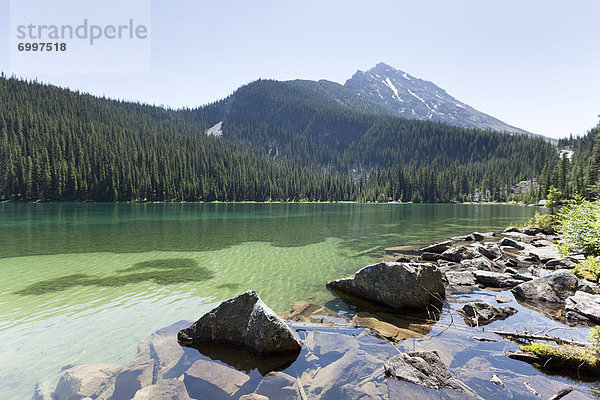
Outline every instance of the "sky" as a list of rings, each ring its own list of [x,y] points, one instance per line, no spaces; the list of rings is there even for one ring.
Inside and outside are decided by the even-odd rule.
[[[381,61],[419,78],[433,82],[461,101],[517,127],[554,138],[582,134],[598,123],[600,108],[600,1],[508,0],[497,1],[463,0],[393,1],[371,0],[236,1],[230,0],[213,1],[145,0],[151,8],[149,68],[131,73],[105,72],[97,73],[44,73],[42,65],[38,73],[34,64],[20,70],[11,70],[10,55],[9,0],[0,0],[0,71],[98,95],[178,108],[199,106],[226,97],[241,85],[260,78],[330,80],[343,84],[357,70],[366,70]],[[82,19],[81,9],[57,9],[65,18]],[[79,4],[89,4],[91,10],[104,2],[78,0]],[[36,0],[59,7],[61,1]]]

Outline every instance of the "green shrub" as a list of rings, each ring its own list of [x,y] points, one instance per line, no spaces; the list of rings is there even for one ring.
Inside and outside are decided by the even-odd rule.
[[[562,253],[575,252],[582,252],[588,255],[600,255],[600,201],[591,202],[585,201],[574,202],[561,208],[557,216],[557,230],[559,233],[559,242],[560,248]]]
[[[529,221],[525,227],[536,227],[540,228],[545,232],[554,232],[556,228],[556,219],[554,215],[548,214],[541,214],[537,212]]]
[[[600,257],[587,257],[585,261],[577,265],[573,270],[574,274],[581,278],[594,282],[598,282],[600,278]]]

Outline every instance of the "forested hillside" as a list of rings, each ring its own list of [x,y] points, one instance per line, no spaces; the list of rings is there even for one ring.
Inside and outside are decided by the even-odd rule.
[[[258,81],[241,88],[229,98],[201,108],[175,111],[147,105],[109,100],[37,83],[0,78],[0,199],[24,201],[211,201],[274,200],[291,201],[388,200],[438,202],[469,200],[474,192],[488,193],[491,200],[506,200],[510,185],[520,180],[537,178],[547,164],[556,162],[556,148],[543,139],[458,128],[442,124],[394,117],[386,110],[332,82],[293,81],[289,82]],[[206,130],[223,120],[223,137],[206,136]]]

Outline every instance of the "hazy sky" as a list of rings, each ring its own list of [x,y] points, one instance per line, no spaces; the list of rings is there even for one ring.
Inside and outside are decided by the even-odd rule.
[[[290,79],[325,79],[343,83],[358,69],[365,70],[382,61],[422,79],[430,80],[461,101],[515,126],[552,137],[583,133],[598,122],[600,101],[600,1],[505,0],[499,1],[464,0],[392,1],[312,1],[176,1],[152,0],[152,49],[151,74],[63,75],[26,74],[10,70],[8,56],[8,0],[0,1],[0,70],[10,73],[96,94],[176,107],[201,105],[225,97],[241,85],[259,78]]]

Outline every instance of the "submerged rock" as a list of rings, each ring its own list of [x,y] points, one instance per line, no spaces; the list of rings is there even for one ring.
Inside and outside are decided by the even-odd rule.
[[[185,385],[180,379],[167,379],[165,380],[160,380],[155,384],[144,387],[135,393],[133,400],[191,400],[186,390]]]
[[[254,392],[254,394],[261,395],[268,399],[289,400],[300,400],[306,398],[300,379],[291,376],[282,372],[273,372],[264,377]]]
[[[474,326],[479,326],[486,325],[497,320],[503,320],[517,313],[516,309],[509,307],[498,307],[482,302],[472,302],[464,305],[459,311],[463,316],[467,325]]]
[[[143,387],[153,384],[154,376],[155,360],[151,360],[144,363],[135,365],[119,373],[115,380],[115,388],[111,400],[129,400]]]
[[[190,368],[183,374],[183,380],[188,393],[194,398],[228,399],[235,395],[242,387],[250,379],[248,375],[233,368],[228,367],[215,362],[203,360],[198,360],[192,364]]]
[[[386,361],[384,365],[385,376],[405,381],[433,389],[449,388],[463,391],[461,387],[455,379],[454,379],[436,351],[429,352],[416,352],[402,353]]]
[[[327,287],[331,289],[382,304],[395,309],[410,308],[424,308],[431,304],[438,304],[442,302],[445,294],[441,273],[435,265],[431,264],[381,262],[361,268],[352,278],[339,279],[328,283]]]
[[[522,283],[512,289],[513,294],[517,297],[524,299],[552,303],[558,303],[565,302],[567,298],[575,294],[578,289],[583,286],[578,278],[571,272],[567,270],[559,270],[549,275],[531,280],[531,281]]]
[[[566,299],[565,309],[567,312],[566,316],[568,320],[580,320],[600,323],[600,295],[587,293],[578,290],[574,295]]]
[[[298,335],[262,301],[255,291],[248,291],[237,297],[226,301],[202,317],[188,328],[180,331],[178,335],[178,341],[183,345],[189,346],[203,342],[226,343],[231,343],[244,346],[260,354],[299,353],[302,345]]]
[[[57,400],[68,400],[90,398],[94,399],[108,391],[112,392],[115,378],[123,369],[119,364],[90,364],[76,366],[68,369],[60,379],[56,387],[53,398]]]

